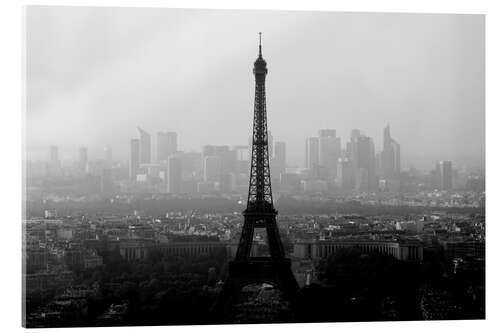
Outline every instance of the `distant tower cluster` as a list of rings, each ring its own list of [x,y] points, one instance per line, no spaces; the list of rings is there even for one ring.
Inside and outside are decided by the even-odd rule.
[[[303,181],[303,189],[320,190],[324,191],[329,189],[332,184],[339,190],[348,191],[367,191],[371,192],[380,190],[380,184],[397,192],[399,187],[400,169],[400,146],[390,135],[390,130],[388,125],[384,130],[384,146],[381,153],[375,154],[374,140],[358,129],[353,129],[344,149],[342,149],[341,138],[337,136],[336,129],[319,129],[317,137],[308,137],[305,142],[305,165],[310,178]]]
[[[156,159],[157,163],[153,163],[151,154],[152,152],[152,148],[151,135],[142,128],[138,127],[139,134],[139,138],[131,139],[129,157],[129,176],[132,181],[140,180],[145,181],[150,176],[161,179],[165,181],[168,179],[168,172],[169,158],[178,152],[177,132],[157,132],[156,153],[157,151]]]

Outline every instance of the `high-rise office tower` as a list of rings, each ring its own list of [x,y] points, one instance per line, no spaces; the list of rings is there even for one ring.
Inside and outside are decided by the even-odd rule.
[[[376,153],[375,157],[376,165],[375,163],[376,176],[381,179],[385,179],[382,166],[383,164],[382,157],[383,159],[383,151],[381,152]]]
[[[360,133],[356,133],[356,135],[353,135],[350,147],[350,154],[353,168],[355,173],[356,185],[356,189],[366,191],[370,191],[375,190],[376,186],[375,163],[375,152],[373,140],[371,138]]]
[[[247,174],[249,171],[250,166],[249,162],[250,158],[249,152],[250,146],[241,145],[239,146],[235,146],[234,149],[236,153],[236,172],[239,173],[243,173]]]
[[[340,138],[336,136],[336,130],[332,129],[323,129],[318,131],[319,149],[319,164],[322,169],[322,176],[328,179],[332,179],[335,177],[337,170],[337,162],[340,157],[341,153],[341,142]]]
[[[130,146],[130,151],[129,170],[129,174],[130,180],[134,181],[136,180],[140,165],[140,140],[138,139],[131,139]]]
[[[202,175],[203,167],[202,154],[199,152],[178,152],[174,154],[181,156],[182,162],[182,171],[183,177],[189,178],[193,178]]]
[[[203,177],[205,182],[210,181],[219,181],[222,173],[222,160],[220,156],[213,155],[211,156],[206,156],[204,160],[204,177]]]
[[[272,165],[274,168],[273,172],[274,176],[279,177],[280,174],[285,172],[286,166],[286,143],[281,141],[276,141],[275,144],[274,156]]]
[[[81,173],[85,173],[87,172],[88,160],[88,151],[86,147],[80,147],[79,152],[79,160],[78,164],[79,166],[79,170]]]
[[[174,154],[169,157],[168,160],[167,184],[167,191],[170,193],[180,193],[182,190],[182,157]]]
[[[351,142],[353,142],[360,136],[364,134],[360,131],[362,130],[356,129],[352,129],[351,132],[351,138],[350,136]]]
[[[390,127],[388,124],[384,129],[383,150],[381,154],[381,163],[382,175],[387,179],[394,179],[399,178],[400,170],[400,145],[391,137],[390,132]]]
[[[341,157],[338,161],[337,168],[337,186],[346,191],[354,189],[355,182],[355,178],[353,164],[349,158],[345,157]]]
[[[237,160],[240,161],[248,161],[249,159],[249,151],[250,147],[245,145],[237,145],[239,146],[235,146],[232,148],[236,151],[237,155]]]
[[[151,163],[151,137],[149,133],[138,127],[138,130],[140,134],[140,163],[143,164],[147,164]]]
[[[275,144],[275,158],[278,162],[284,166],[286,163],[286,143],[281,141],[277,141]]]
[[[306,139],[306,168],[311,169],[311,170],[318,166],[319,164],[319,139],[316,137],[310,137]]]
[[[336,137],[336,130],[334,129],[322,129],[318,130],[318,137]]]
[[[177,150],[177,132],[158,132],[157,137],[157,160],[158,162],[162,161],[166,161],[170,155],[174,154]]]
[[[351,134],[350,140],[346,145],[346,155],[351,161],[354,168],[357,169],[358,167],[358,161],[357,142],[359,137],[364,135],[363,134],[359,129],[352,129]]]
[[[436,168],[438,181],[438,186],[440,190],[448,190],[452,189],[453,182],[452,181],[453,177],[452,162],[450,161],[441,161],[437,164]]]
[[[203,147],[204,175],[204,176],[209,175],[213,178],[213,171],[218,163],[218,170],[219,168],[218,176],[216,181],[228,180],[230,175],[231,174],[236,172],[238,167],[237,160],[237,153],[238,153],[236,149],[232,149],[228,146],[221,146],[207,145]],[[216,159],[211,158],[212,157],[218,157],[219,162],[216,162]],[[208,166],[210,169],[207,174],[206,166]],[[226,183],[224,188],[230,187]],[[205,176],[205,180],[207,180]]]
[[[400,146],[398,142],[397,144],[394,140],[393,142],[394,150],[394,156],[395,162],[394,167],[395,165],[394,171],[399,178],[401,171],[401,163]]]
[[[225,175],[236,172],[237,166],[237,151],[233,149],[230,149],[229,146],[221,146],[224,147],[224,148],[216,153],[216,156],[220,156],[222,164],[221,165],[221,174]]]
[[[202,156],[203,160],[208,156],[214,156],[223,149],[221,148],[217,148],[221,146],[209,145],[204,145],[202,148]]]

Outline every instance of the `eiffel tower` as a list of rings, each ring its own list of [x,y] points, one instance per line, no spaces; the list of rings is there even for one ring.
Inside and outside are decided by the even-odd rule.
[[[273,204],[269,160],[265,84],[265,79],[268,72],[266,62],[262,56],[261,33],[259,33],[259,56],[254,63],[255,91],[252,148],[252,153],[247,208],[243,211],[244,223],[236,255],[233,261],[229,262],[228,275],[214,307],[216,320],[222,322],[230,322],[231,307],[240,294],[242,288],[250,284],[263,283],[269,283],[280,290],[284,298],[292,304],[299,288],[291,269],[291,261],[286,257],[280,237],[276,219],[278,213]],[[270,257],[252,257],[251,252],[255,228],[266,229]]]

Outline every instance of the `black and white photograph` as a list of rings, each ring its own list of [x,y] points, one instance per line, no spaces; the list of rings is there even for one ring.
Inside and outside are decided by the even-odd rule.
[[[22,209],[22,274],[22,327],[29,328],[309,323],[334,323],[480,320],[486,319],[486,260],[485,15],[474,13],[404,13],[292,10],[204,9],[27,5],[23,8],[24,85]]]

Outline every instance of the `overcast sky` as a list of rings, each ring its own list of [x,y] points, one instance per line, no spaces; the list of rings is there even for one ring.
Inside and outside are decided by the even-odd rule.
[[[393,138],[401,143],[402,167],[432,168],[436,160],[453,160],[455,164],[484,165],[484,16],[477,15],[336,13],[332,12],[244,11],[69,7],[29,7],[26,12],[27,111],[25,131],[28,157],[44,159],[48,156],[48,145],[59,145],[61,158],[76,158],[79,145],[88,146],[90,158],[102,158],[105,146],[112,146],[115,158],[127,160],[130,138],[138,136],[137,125],[150,132],[155,142],[157,131],[177,131],[179,136],[179,150],[199,151],[204,144],[246,144],[251,133],[254,92],[253,62],[257,56],[258,32],[263,31],[263,55],[267,62],[269,71],[266,84],[269,128],[276,140],[286,141],[289,164],[304,164],[304,141],[307,136],[314,136],[320,128],[336,128],[344,147],[352,128],[359,128],[374,139],[377,151],[381,149],[383,128],[389,122]]]

